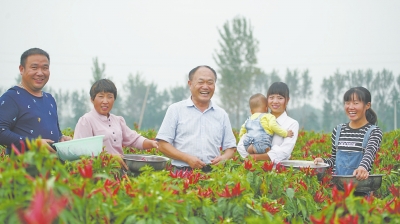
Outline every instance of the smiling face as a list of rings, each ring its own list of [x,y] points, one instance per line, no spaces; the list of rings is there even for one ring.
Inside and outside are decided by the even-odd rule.
[[[35,94],[41,93],[42,89],[48,81],[50,74],[49,65],[49,61],[47,57],[43,55],[39,54],[35,54],[27,57],[25,65],[20,65],[19,68],[22,78],[21,82],[24,88],[30,93]]]
[[[115,101],[114,94],[109,92],[98,92],[93,100],[91,100],[93,104],[96,111],[100,114],[108,117],[111,110]]]
[[[192,98],[193,103],[200,109],[207,109],[209,105],[209,103],[213,95],[215,90],[215,86],[216,78],[213,72],[209,69],[205,67],[201,67],[197,69],[197,70],[193,75],[192,79],[188,81],[188,84],[191,92]]]
[[[271,111],[271,114],[278,118],[284,111],[285,113],[287,102],[288,104],[289,99],[286,100],[282,95],[276,94],[272,94],[268,96],[268,107]]]
[[[345,112],[349,119],[351,124],[357,124],[357,126],[363,125],[367,123],[369,123],[368,122],[365,115],[367,110],[371,107],[371,102],[366,104],[358,98],[357,94],[353,93],[350,100],[346,101],[345,100],[344,106]]]

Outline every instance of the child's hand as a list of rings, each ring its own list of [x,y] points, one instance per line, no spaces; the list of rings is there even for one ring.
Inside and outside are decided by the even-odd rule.
[[[293,131],[292,130],[288,130],[287,138],[288,137],[293,137],[294,135]]]

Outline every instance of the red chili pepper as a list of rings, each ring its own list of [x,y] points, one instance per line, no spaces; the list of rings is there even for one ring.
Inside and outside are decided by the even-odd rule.
[[[392,194],[394,197],[399,197],[400,195],[400,186],[395,187],[393,183],[389,188],[389,190]]]
[[[274,163],[271,161],[265,161],[262,166],[262,168],[265,172],[272,171],[273,169]]]
[[[81,188],[77,188],[73,189],[72,190],[73,193],[81,198],[84,196],[84,190],[86,183],[84,183]]]
[[[238,196],[246,189],[240,189],[240,182],[239,182],[233,187],[231,193],[228,187],[228,185],[226,185],[224,191],[220,194],[218,193],[219,196],[229,198]]]
[[[304,189],[305,190],[307,191],[308,187],[306,183],[302,180],[299,180],[298,182]]]
[[[92,178],[93,174],[93,171],[92,162],[90,159],[89,163],[86,159],[84,162],[83,160],[83,168],[82,166],[78,166],[78,170],[82,177],[87,178]]]
[[[188,179],[190,184],[196,184],[198,182],[201,175],[200,173],[196,173],[196,174],[191,173],[190,175],[189,173]]]
[[[134,190],[131,185],[127,184],[126,186],[125,184],[125,191],[127,195],[131,197],[135,197],[137,192],[138,192],[138,190]]]
[[[393,144],[397,150],[398,147],[398,140],[396,138],[393,142]]]
[[[68,203],[67,197],[56,198],[52,190],[42,189],[37,189],[34,194],[33,199],[30,205],[27,210],[23,211],[18,211],[19,217],[23,223],[34,223],[49,224],[53,222],[57,217],[60,212],[65,208]]]
[[[316,192],[314,196],[314,201],[318,203],[323,203],[321,202],[325,201],[326,198],[327,197],[322,194],[324,193]]]
[[[12,142],[11,147],[12,149],[16,155],[20,155],[21,153],[20,152],[14,144]]]
[[[267,203],[263,203],[262,206],[263,208],[273,215],[278,212],[279,212],[279,208],[274,206],[272,202],[271,203],[265,202]]]
[[[189,188],[189,184],[190,184],[188,179],[185,179],[184,184],[184,190],[188,189]]]
[[[213,192],[211,188],[209,188],[206,190],[202,191],[202,190],[199,186],[198,191],[198,196],[204,198],[209,197],[211,196]]]
[[[397,200],[397,198],[393,198],[390,203],[389,202],[386,206],[387,211],[388,211],[392,214],[400,214],[400,200]],[[394,201],[394,205],[393,208],[389,205],[393,203]]]
[[[319,219],[315,218],[314,216],[310,216],[310,219],[313,224],[324,224],[326,223],[325,221],[325,217],[327,216],[323,216]]]
[[[276,169],[277,173],[283,173],[287,171],[285,167],[285,166],[280,163],[279,163],[277,164],[276,165]]]
[[[354,215],[347,214],[349,215],[344,216],[346,217],[339,218],[339,220],[338,220],[340,224],[358,224],[358,216],[357,214],[353,216]]]
[[[343,202],[344,198],[343,197],[343,193],[338,190],[336,186],[336,184],[332,189],[332,198],[335,203],[339,203]]]
[[[301,167],[300,170],[302,172],[309,176],[313,176],[317,175],[317,173],[316,169],[313,169],[309,167]]]
[[[253,165],[251,161],[249,160],[245,160],[244,163],[244,167],[245,169],[251,171],[252,172],[256,169],[251,167],[253,166]]]

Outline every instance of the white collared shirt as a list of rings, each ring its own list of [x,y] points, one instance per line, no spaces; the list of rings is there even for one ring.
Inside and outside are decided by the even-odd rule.
[[[156,137],[157,140],[163,140],[171,144],[178,150],[193,156],[197,157],[205,163],[210,164],[212,159],[213,159],[221,154],[221,149],[223,150],[236,147],[236,141],[231,126],[228,115],[223,109],[211,102],[208,108],[203,112],[196,108],[191,98],[170,105],[167,111],[163,121]],[[182,161],[176,160],[172,160],[172,165],[179,166],[188,166],[188,164]]]
[[[289,159],[290,157],[298,137],[299,125],[297,121],[288,116],[286,112],[284,112],[276,119],[277,123],[283,128],[287,130],[292,130],[294,135],[293,137],[284,138],[280,136],[275,134],[273,137],[271,150],[267,153],[272,161],[275,163],[279,163],[280,161]],[[238,144],[237,149],[240,155],[244,158],[249,155],[245,149],[243,143],[243,135]]]

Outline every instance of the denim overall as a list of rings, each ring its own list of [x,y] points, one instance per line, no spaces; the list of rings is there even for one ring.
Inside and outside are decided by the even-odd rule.
[[[267,134],[260,122],[260,120],[263,116],[266,113],[261,113],[256,119],[252,120],[250,118],[246,121],[245,125],[246,131],[247,129],[247,134],[243,141],[244,146],[247,152],[248,147],[252,144],[255,149],[258,153],[264,153],[266,152],[266,148],[270,148],[271,146],[272,139],[272,135]]]
[[[367,146],[368,140],[372,130],[376,127],[375,125],[371,125],[371,126],[367,131],[364,136],[362,147],[363,151],[348,151],[339,149],[338,146],[339,139],[342,126],[338,124],[337,128],[335,141],[336,151],[337,149],[336,158],[336,167],[335,174],[338,175],[353,175],[353,171],[358,168],[361,161],[363,157],[366,146]]]

